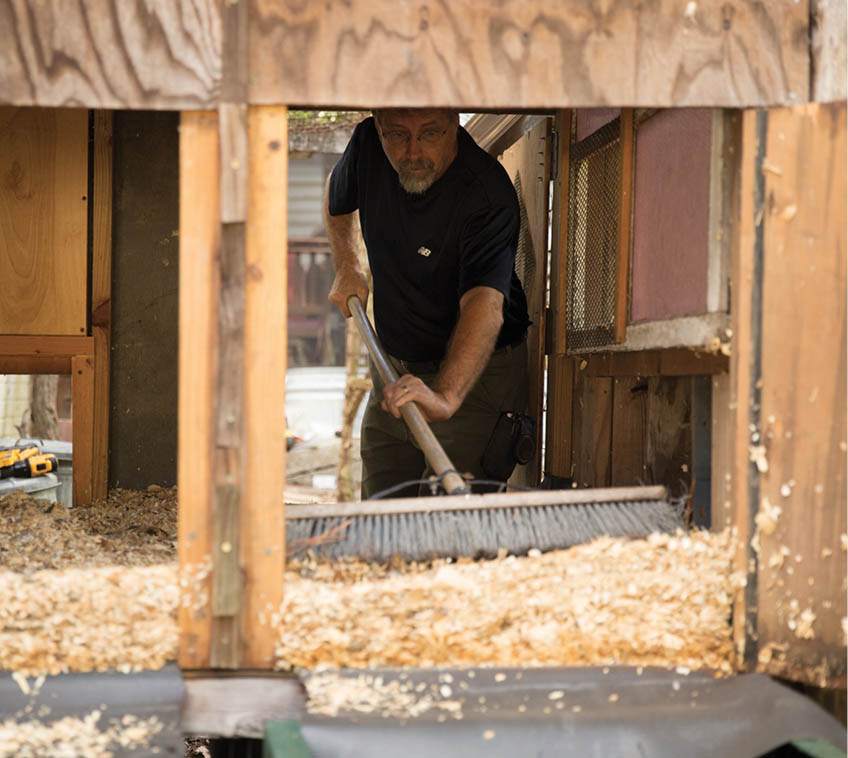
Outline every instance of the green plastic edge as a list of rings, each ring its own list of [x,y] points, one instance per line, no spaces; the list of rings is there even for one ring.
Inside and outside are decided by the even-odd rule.
[[[823,740],[796,740],[791,743],[796,749],[805,753],[813,758],[846,758],[846,751],[835,746],[831,743]]]
[[[294,720],[271,722],[266,722],[263,744],[263,758],[312,758],[312,755],[301,734],[299,721]]]

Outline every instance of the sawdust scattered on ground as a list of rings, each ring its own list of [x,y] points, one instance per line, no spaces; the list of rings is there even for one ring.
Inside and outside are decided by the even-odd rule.
[[[47,756],[74,758],[112,758],[115,754],[112,749],[123,748],[118,751],[122,756],[126,750],[139,750],[148,747],[152,738],[162,730],[162,723],[154,716],[144,720],[129,714],[119,720],[113,719],[107,724],[100,724],[102,712],[95,710],[83,718],[66,717],[50,723],[33,720],[21,723],[11,719],[0,723],[0,758],[43,758]],[[159,752],[157,748],[151,748],[148,754]]]

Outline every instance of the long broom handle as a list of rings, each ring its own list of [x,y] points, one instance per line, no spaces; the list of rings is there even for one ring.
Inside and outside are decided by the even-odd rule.
[[[454,466],[427,423],[422,412],[414,402],[408,402],[399,409],[411,432],[421,448],[428,463],[440,480],[446,491],[451,495],[466,494],[470,491],[462,477],[456,473]],[[398,376],[383,350],[358,296],[352,294],[347,303],[356,325],[382,380],[387,384],[397,380]]]

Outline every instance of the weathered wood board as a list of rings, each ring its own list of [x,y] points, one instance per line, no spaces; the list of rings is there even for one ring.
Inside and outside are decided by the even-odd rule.
[[[22,105],[115,108],[184,109],[216,105],[221,77],[221,9],[216,0],[154,0],[142,3],[122,3],[115,0],[87,0],[77,3],[38,3],[16,0],[0,5],[0,102]]]
[[[762,300],[762,354],[760,432],[768,467],[759,477],[759,505],[758,608],[749,610],[756,613],[760,666],[771,673],[820,685],[845,680],[846,662],[844,618],[846,614],[845,554],[846,512],[846,253],[846,108],[839,105],[769,111],[762,169],[764,176]],[[770,531],[770,512],[774,513],[775,528]]]
[[[523,0],[481,3],[474,0],[426,4],[404,0],[354,0],[344,3],[288,3],[281,0],[254,0],[251,17],[251,101],[355,105],[473,105],[477,107],[554,107],[616,104],[639,106],[749,105],[805,101],[809,90],[809,2],[744,4],[682,3],[670,0],[647,4],[591,5],[578,1]]]
[[[0,300],[0,334],[61,335],[86,335],[87,316],[88,113],[83,110],[23,109],[0,106],[0,268],[3,296]]]
[[[291,3],[284,0],[250,0],[247,32],[238,25],[245,15],[215,0],[154,0],[126,5],[110,0],[56,4],[13,1],[0,6],[0,103],[115,108],[189,109],[215,107],[221,95],[228,102],[237,102],[247,80],[249,103],[356,106],[405,105],[448,105],[483,108],[515,108],[624,105],[649,107],[710,105],[731,107],[807,102],[810,88],[810,2],[691,3],[663,0],[654,3],[590,5],[579,1],[525,0],[424,3],[401,0]],[[247,49],[250,57],[233,68],[224,60]]]

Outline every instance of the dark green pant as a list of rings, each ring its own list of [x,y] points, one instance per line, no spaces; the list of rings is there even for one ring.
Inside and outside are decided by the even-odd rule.
[[[486,478],[481,467],[481,459],[500,413],[504,411],[525,411],[528,397],[527,350],[526,341],[514,348],[505,348],[492,355],[484,371],[460,408],[450,420],[431,424],[431,428],[457,470],[462,474],[469,473],[475,478]],[[362,498],[366,499],[388,488],[403,482],[424,479],[433,473],[402,418],[398,419],[380,408],[383,385],[372,363],[370,370],[374,387],[368,398],[361,428]],[[395,493],[390,497],[425,495],[430,494],[428,486],[415,483]],[[407,373],[399,360],[389,357],[399,375]],[[418,375],[429,387],[434,380],[436,373]]]

